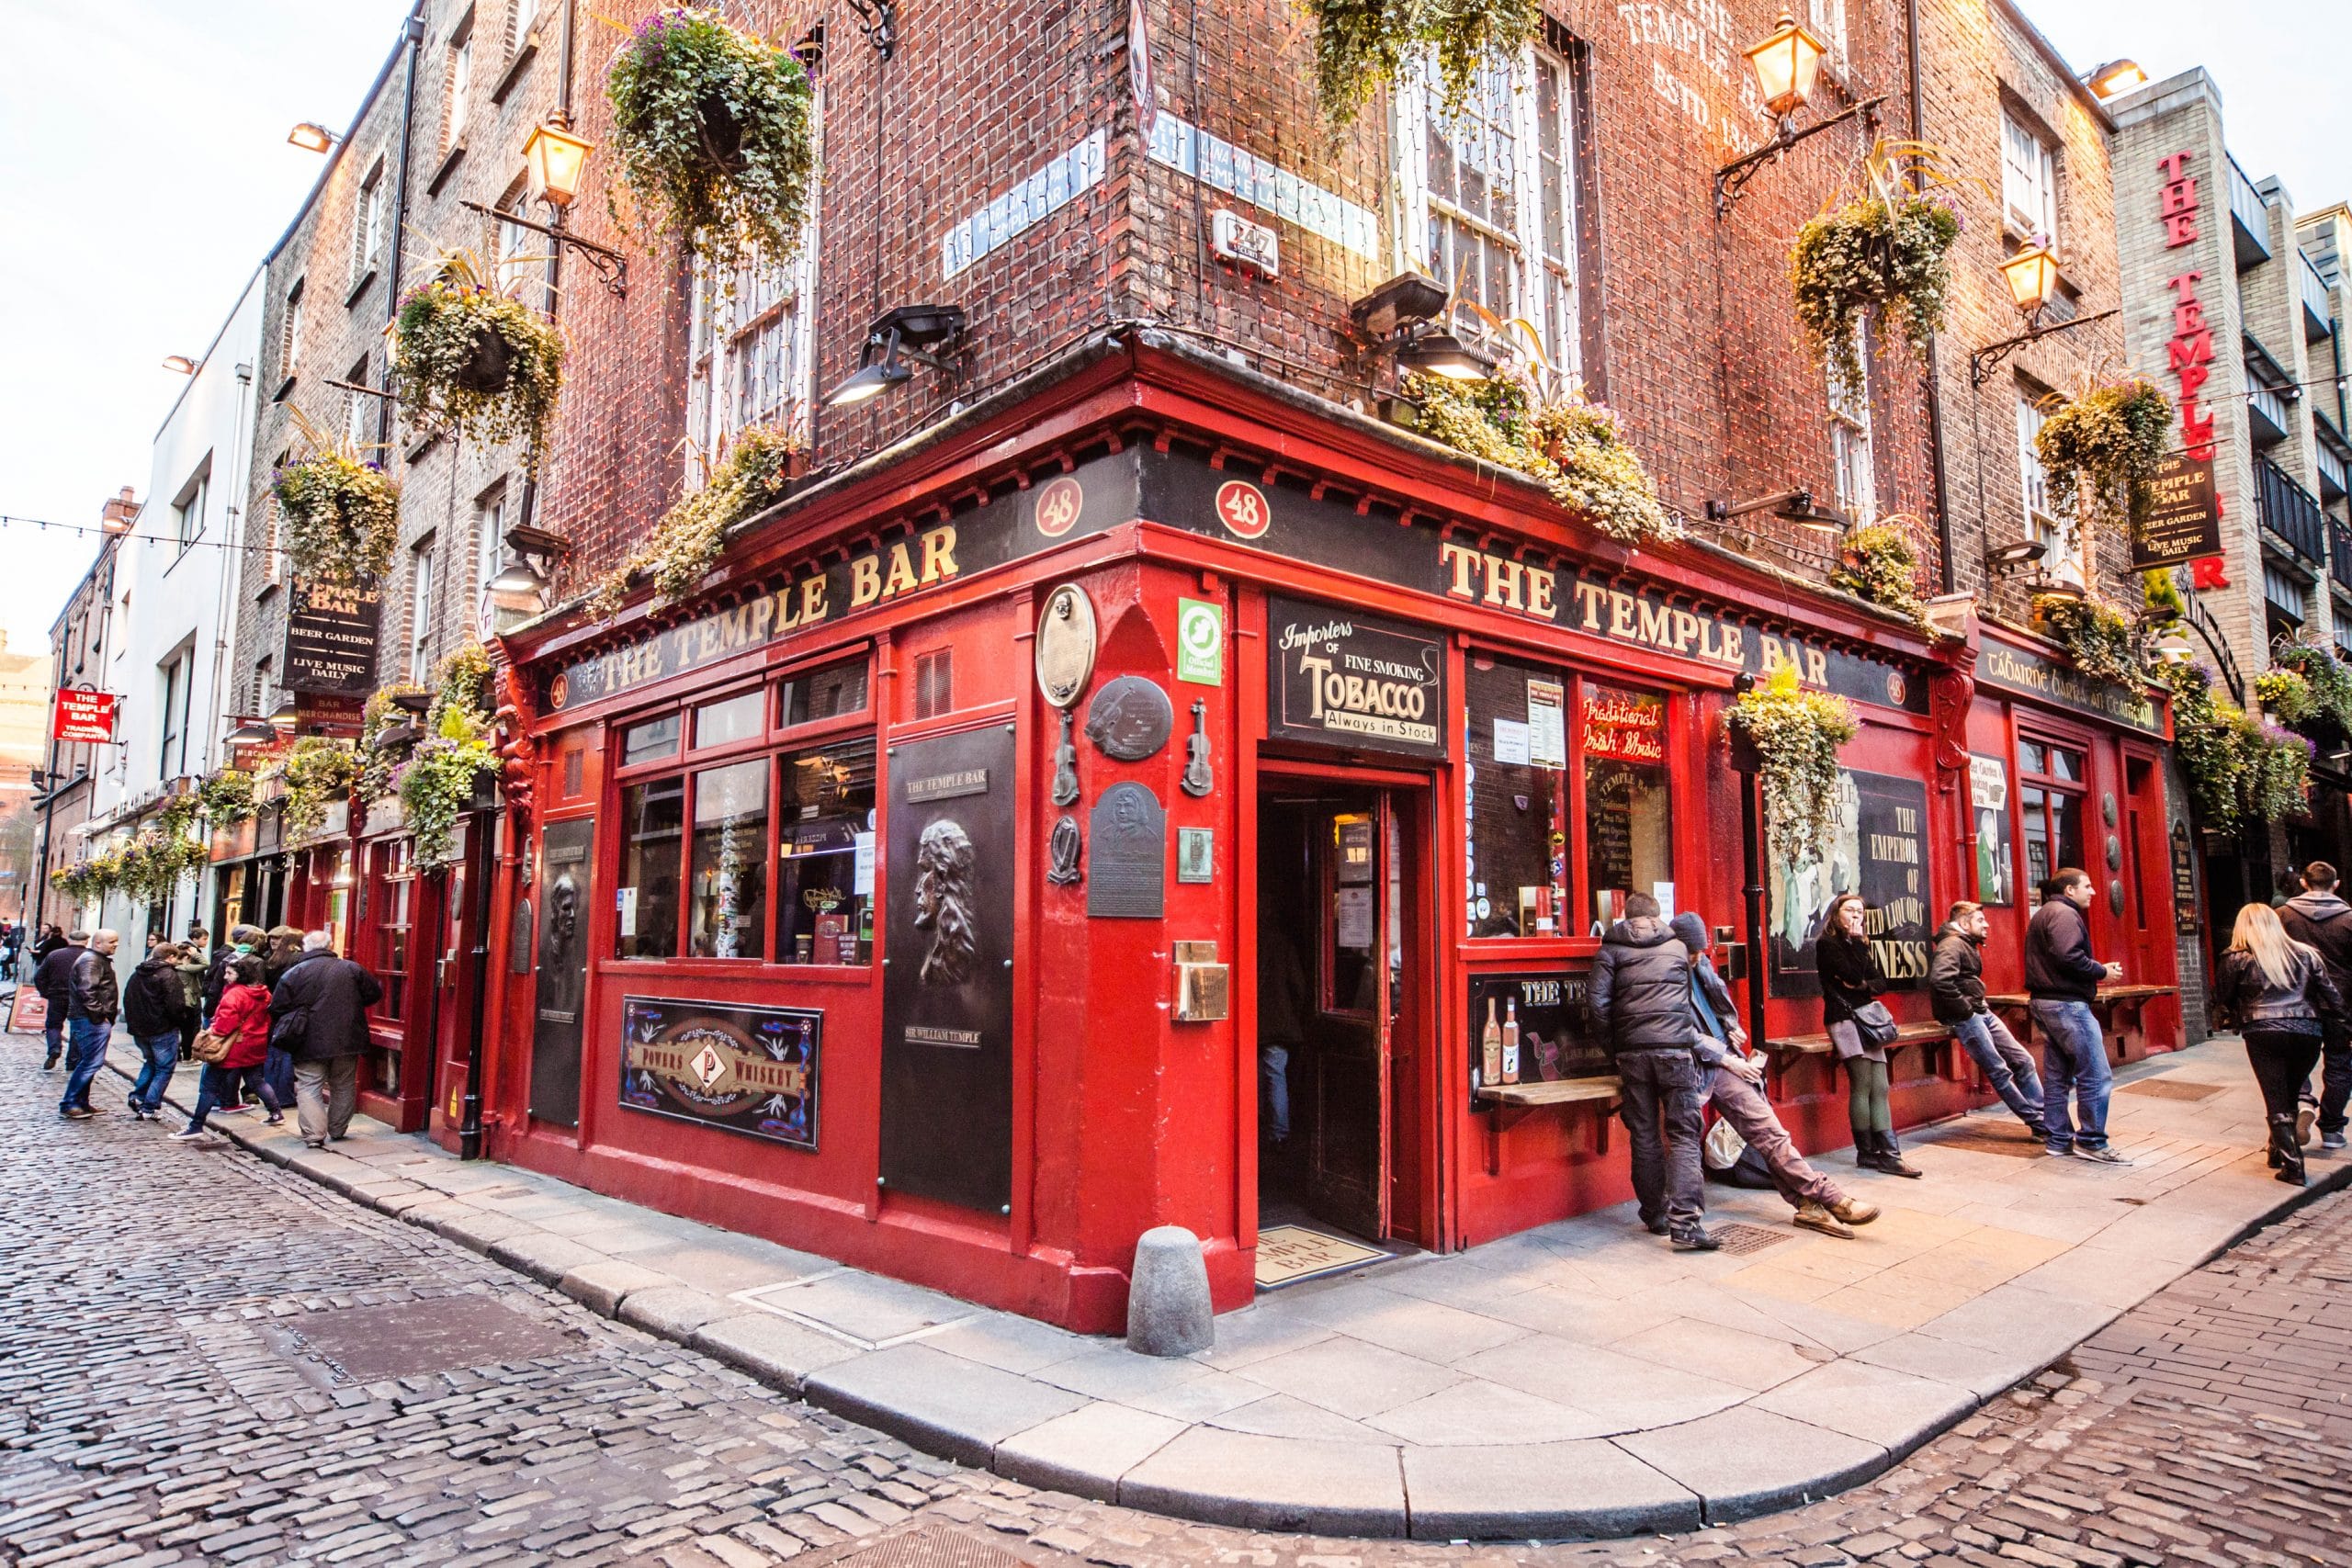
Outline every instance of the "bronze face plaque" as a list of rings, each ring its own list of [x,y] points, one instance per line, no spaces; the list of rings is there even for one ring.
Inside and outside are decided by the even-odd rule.
[[[1042,694],[1055,707],[1067,709],[1076,704],[1092,673],[1097,649],[1097,623],[1089,597],[1076,584],[1062,584],[1049,594],[1039,619],[1035,651],[1036,675]]]
[[[1092,918],[1159,919],[1164,912],[1166,843],[1165,811],[1156,795],[1140,783],[1124,782],[1107,788],[1091,807],[1088,836],[1091,842],[1091,862],[1088,874],[1088,915]]]
[[[1157,753],[1167,741],[1173,728],[1173,707],[1166,691],[1151,680],[1137,676],[1122,676],[1105,684],[1091,702],[1084,729],[1099,750],[1120,761],[1140,761]]]

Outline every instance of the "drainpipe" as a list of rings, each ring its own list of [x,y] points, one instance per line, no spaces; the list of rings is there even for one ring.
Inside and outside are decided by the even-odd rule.
[[[1952,557],[1952,531],[1949,508],[1941,390],[1937,338],[1931,335],[1928,345],[1927,368],[1930,392],[1928,406],[1938,548],[1939,592],[1948,594],[1956,591],[1956,577]],[[1911,133],[1915,141],[1924,141],[1924,105],[1921,73],[1919,0],[1906,0],[1906,43]]]
[[[401,263],[407,230],[416,76],[424,28],[424,0],[417,0],[402,27],[408,41],[401,118],[390,252],[387,261],[387,325],[397,318],[401,283]],[[379,441],[389,452],[393,417],[394,400],[388,397],[379,400]],[[384,380],[390,389],[390,368],[388,361]]]

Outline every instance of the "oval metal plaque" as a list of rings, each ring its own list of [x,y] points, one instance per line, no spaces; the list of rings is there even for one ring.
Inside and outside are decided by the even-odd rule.
[[[1104,754],[1123,761],[1138,761],[1156,754],[1168,740],[1173,726],[1173,706],[1166,691],[1154,682],[1140,676],[1122,676],[1105,684],[1091,700],[1085,726],[1087,736]]]
[[[1045,700],[1057,708],[1068,709],[1077,702],[1091,675],[1097,652],[1097,623],[1089,597],[1077,584],[1063,584],[1052,591],[1042,611],[1035,640],[1035,659],[1037,680]]]

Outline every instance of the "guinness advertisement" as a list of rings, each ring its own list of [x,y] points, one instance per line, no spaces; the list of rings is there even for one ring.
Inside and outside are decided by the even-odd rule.
[[[715,1126],[813,1152],[817,1146],[817,1099],[823,1013],[817,1010],[741,1006],[695,1000],[624,997],[619,1102],[631,1109]]]
[[[1317,495],[1308,483],[1213,466],[1200,456],[1143,446],[1101,457],[1044,484],[995,495],[841,559],[808,562],[755,599],[559,667],[548,679],[547,706],[560,712],[695,670],[1139,519],[1450,601],[1537,621],[1605,646],[1659,653],[1763,675],[1789,667],[1803,684],[1865,703],[1923,715],[1928,711],[1927,683],[1898,664],[1836,648],[1738,612],[1562,564],[1544,566],[1444,537],[1441,517]]]
[[[1793,864],[1774,854],[1770,875],[1770,931],[1774,995],[1818,996],[1815,948],[1830,904],[1842,893],[1858,890],[1866,901],[1865,931],[1878,972],[1891,990],[1920,989],[1927,977],[1933,918],[1926,840],[1927,784],[1920,779],[1840,771],[1836,830],[1827,861]]]
[[[378,588],[296,581],[292,583],[280,685],[293,693],[366,696],[373,691],[381,595]]]
[[[1009,725],[898,742],[891,750],[883,1012],[879,1160],[883,1186],[993,1213],[1010,1201],[1012,1174],[1013,863],[1015,745]]]
[[[2148,486],[2148,509],[2132,527],[2133,571],[2172,568],[2196,559],[2222,555],[2214,470],[2214,447],[2199,447],[2197,456],[2182,450],[2165,455]]]
[[[1270,598],[1267,632],[1270,737],[1440,758],[1447,753],[1444,641],[1441,633],[1395,623],[1339,607]]]
[[[2161,736],[2164,732],[2163,716],[2145,695],[2111,683],[2088,679],[2074,669],[2040,651],[2012,645],[1988,635],[1984,637],[1975,678],[1979,686],[2024,694],[2042,702]]]
[[[537,961],[528,1110],[534,1118],[575,1127],[579,1122],[582,1005],[585,992],[586,928],[594,859],[594,819],[585,817],[547,824],[541,834],[540,902],[536,936]]]

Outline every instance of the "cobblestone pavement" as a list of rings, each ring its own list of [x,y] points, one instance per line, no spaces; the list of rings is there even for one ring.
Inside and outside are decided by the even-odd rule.
[[[907,1537],[948,1532],[970,1568],[990,1549],[1046,1568],[1212,1563],[1276,1568],[1697,1562],[2245,1565],[2352,1562],[2352,1198],[2326,1199],[2152,1299],[2030,1387],[2005,1396],[1872,1483],[1792,1513],[1684,1537],[1543,1547],[1351,1542],[1204,1527],[1054,1495],[931,1458],[605,1318],[458,1247],[234,1151],[189,1149],[120,1114],[120,1080],[101,1079],[99,1121],[62,1123],[36,1055],[13,1039],[0,1048],[0,1563],[605,1563],[708,1568],[873,1555],[866,1568],[911,1568]]]

